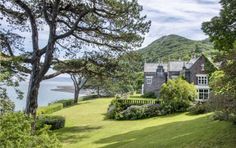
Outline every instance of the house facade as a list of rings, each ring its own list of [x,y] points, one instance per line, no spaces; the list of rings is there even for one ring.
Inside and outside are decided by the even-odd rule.
[[[152,92],[156,94],[156,96],[159,96],[159,94],[162,84],[166,83],[169,79],[174,79],[180,76],[183,76],[189,83],[193,83],[197,89],[198,95],[197,100],[202,101],[206,100],[209,98],[210,88],[208,84],[208,79],[210,71],[211,72],[215,69],[214,65],[208,60],[206,56],[202,55],[201,56],[197,58],[193,58],[189,61],[172,61],[165,63],[145,63],[144,66],[144,82],[142,90],[142,94]]]

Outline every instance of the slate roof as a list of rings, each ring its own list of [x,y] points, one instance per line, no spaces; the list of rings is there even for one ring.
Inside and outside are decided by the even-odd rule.
[[[192,67],[191,66],[199,59],[199,57],[197,58],[193,58],[189,61],[171,61],[167,63],[145,63],[144,66],[144,72],[156,72],[156,70],[158,66],[158,65],[162,65],[164,68],[164,70],[165,72],[170,71],[180,71],[182,70],[184,66],[188,69]]]
[[[167,63],[160,63],[162,64],[158,63],[145,63],[144,66],[144,72],[156,72],[157,67],[160,65],[162,65],[164,69],[165,72],[167,72]]]
[[[170,62],[169,63],[169,71],[181,71],[182,70],[184,65],[185,65],[186,62],[184,61],[172,61]]]

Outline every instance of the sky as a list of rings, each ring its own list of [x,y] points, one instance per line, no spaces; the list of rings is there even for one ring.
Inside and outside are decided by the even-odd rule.
[[[147,15],[148,19],[152,21],[151,27],[149,33],[145,36],[145,40],[142,46],[145,47],[153,41],[165,35],[174,34],[180,35],[194,40],[202,40],[208,37],[202,32],[201,27],[202,22],[210,20],[213,17],[218,15],[221,7],[220,8],[219,0],[138,0],[139,4],[143,5],[143,14]]]

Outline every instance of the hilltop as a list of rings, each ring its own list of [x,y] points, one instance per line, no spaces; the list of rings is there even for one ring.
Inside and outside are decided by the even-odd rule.
[[[142,56],[142,61],[146,60],[146,62],[156,62],[161,59],[161,60],[165,61],[169,59],[174,60],[179,59],[186,60],[190,59],[193,54],[197,56],[203,53],[207,55],[211,55],[213,52],[213,46],[211,42],[207,39],[203,40],[198,40],[200,41],[188,39],[184,37],[176,35],[167,35],[169,36],[164,36],[154,41],[146,47],[139,50],[138,51]]]

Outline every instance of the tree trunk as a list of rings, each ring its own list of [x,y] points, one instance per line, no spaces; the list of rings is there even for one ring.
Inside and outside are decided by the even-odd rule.
[[[75,87],[74,96],[74,102],[75,104],[78,103],[79,94],[80,90],[78,87]]]
[[[36,131],[35,130],[36,116],[36,110],[38,106],[38,93],[40,85],[40,81],[38,77],[37,72],[32,72],[29,83],[27,96],[26,101],[26,108],[25,112],[29,115],[33,115],[32,116],[34,120],[34,122],[32,124],[32,132]]]
[[[98,85],[97,90],[97,96],[100,97],[100,87]]]

